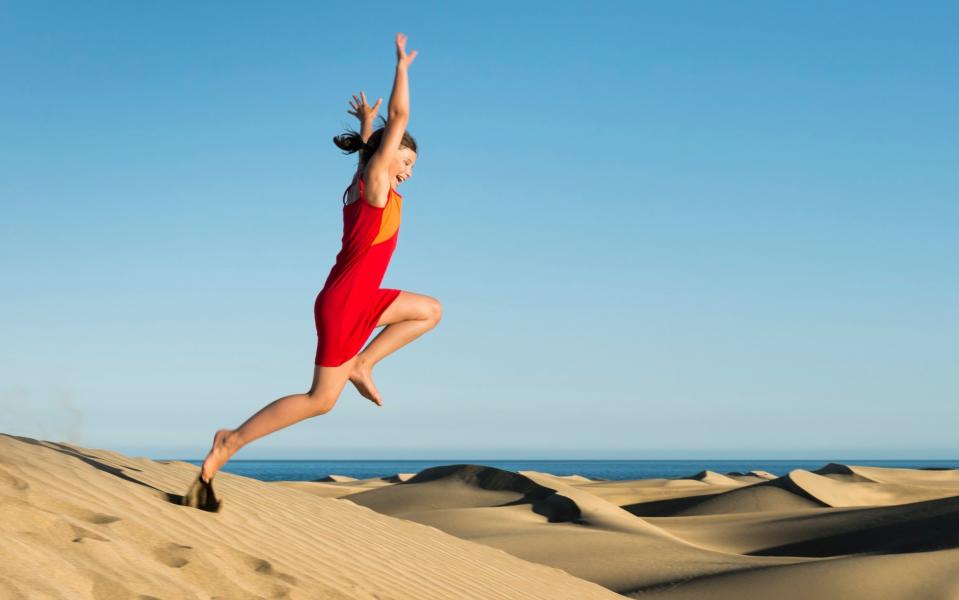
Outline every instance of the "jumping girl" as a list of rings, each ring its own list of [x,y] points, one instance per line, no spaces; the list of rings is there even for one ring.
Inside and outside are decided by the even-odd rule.
[[[406,36],[399,32],[395,38],[397,60],[387,119],[379,129],[372,131],[380,100],[370,107],[363,91],[349,112],[361,121],[361,132],[349,131],[334,138],[334,143],[347,153],[359,152],[359,166],[344,194],[342,247],[313,308],[318,338],[312,385],[307,393],[284,396],[270,403],[235,429],[218,429],[196,480],[184,499],[184,504],[217,511],[220,503],[214,496],[211,483],[215,474],[240,448],[261,437],[305,419],[327,413],[333,408],[348,380],[362,395],[381,407],[383,401],[372,380],[372,368],[380,360],[437,325],[441,317],[441,304],[434,297],[380,287],[397,242],[403,197],[393,188],[411,177],[417,157],[417,143],[405,129],[409,120],[408,69],[418,52],[405,53]],[[374,328],[387,326],[360,352]]]

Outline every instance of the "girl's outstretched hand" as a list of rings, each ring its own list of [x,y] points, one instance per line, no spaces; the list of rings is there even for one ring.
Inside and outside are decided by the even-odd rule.
[[[410,54],[406,54],[405,49],[405,45],[408,37],[401,33],[397,33],[395,38],[397,53],[397,66],[404,68],[407,68],[413,61],[419,50],[413,50]]]
[[[354,94],[350,103],[352,110],[348,110],[347,112],[357,117],[361,123],[371,123],[374,121],[380,105],[382,101],[380,97],[373,106],[368,105],[364,92],[360,91],[361,98],[360,100]]]

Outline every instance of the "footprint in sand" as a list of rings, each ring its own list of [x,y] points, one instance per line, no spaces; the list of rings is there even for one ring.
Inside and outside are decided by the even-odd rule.
[[[81,543],[87,539],[99,541],[110,541],[109,539],[87,529],[70,524],[70,527],[74,534],[74,538],[70,541],[77,543]]]
[[[0,484],[14,488],[15,490],[22,491],[29,489],[29,484],[25,481],[11,474],[5,470],[0,469]]]
[[[121,520],[121,518],[111,515],[105,514],[74,506],[65,506],[60,510],[65,514],[92,524],[98,525],[109,524]]]
[[[253,557],[246,558],[247,563],[255,572],[266,575],[273,576],[287,583],[295,585],[299,582],[294,576],[276,571],[270,562],[266,560]]]
[[[182,568],[191,562],[186,558],[192,549],[191,546],[174,543],[169,543],[163,546],[155,548],[153,551],[155,558],[160,562],[172,568]]]
[[[89,522],[95,524],[107,524],[115,522],[121,520],[120,518],[115,516],[99,513],[91,513],[89,516]]]

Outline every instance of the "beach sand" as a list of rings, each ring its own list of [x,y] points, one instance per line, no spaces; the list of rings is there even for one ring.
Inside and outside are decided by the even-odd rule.
[[[156,461],[73,445],[0,434],[0,598],[175,598],[582,599],[601,598],[730,599],[752,598],[881,599],[959,598],[959,470],[899,469],[827,464],[815,471],[795,470],[781,478],[762,471],[723,474],[707,471],[683,478],[609,481],[528,471],[511,472],[476,464],[450,465],[366,480],[334,475],[322,482],[262,482],[220,471],[213,484],[224,506],[213,514],[177,504],[196,476],[197,466],[178,461]]]

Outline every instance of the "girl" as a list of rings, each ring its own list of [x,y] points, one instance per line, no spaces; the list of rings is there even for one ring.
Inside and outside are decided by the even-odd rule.
[[[417,156],[415,139],[406,131],[409,115],[408,69],[418,52],[405,53],[406,36],[399,32],[395,38],[397,60],[388,117],[381,128],[371,131],[380,100],[372,107],[366,104],[365,94],[350,107],[361,122],[361,132],[350,131],[334,138],[334,143],[347,153],[359,152],[359,164],[350,186],[344,192],[342,248],[313,307],[318,338],[312,386],[308,392],[279,398],[256,413],[236,429],[218,429],[196,480],[184,499],[184,504],[217,511],[220,505],[213,493],[211,482],[216,472],[243,446],[272,432],[311,417],[330,412],[349,380],[362,395],[381,407],[382,399],[373,382],[371,369],[381,359],[436,326],[441,318],[441,305],[436,298],[395,289],[379,288],[397,242],[403,197],[393,188],[411,177]],[[363,351],[359,351],[374,329],[386,325]]]

